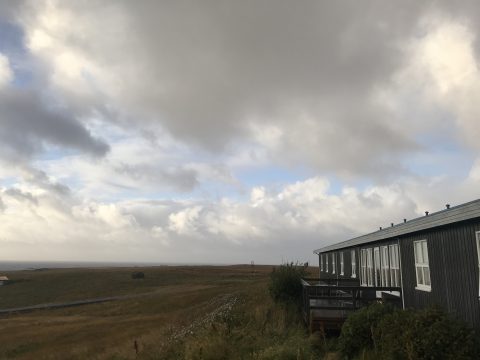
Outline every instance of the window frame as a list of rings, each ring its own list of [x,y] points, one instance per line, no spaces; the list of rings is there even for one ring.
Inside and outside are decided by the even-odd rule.
[[[343,276],[344,274],[344,252],[342,252],[344,251],[340,252],[340,275]]]
[[[389,287],[390,285],[390,268],[388,245],[383,245],[381,246],[380,246],[381,268],[381,286],[384,287]]]
[[[357,277],[356,272],[356,254],[355,250],[351,250],[351,276],[352,278],[356,278]]]
[[[397,244],[390,244],[392,245],[388,245],[389,258],[390,272],[390,286],[393,287],[401,287],[401,281],[399,251],[399,245]]]
[[[336,274],[336,254],[334,251],[332,254],[332,274]]]
[[[367,271],[367,286],[373,287],[374,285],[374,269],[373,252],[373,248],[367,248],[367,257],[366,261]]]
[[[360,275],[361,279],[361,286],[367,286],[367,250],[366,248],[360,250],[361,257],[360,260],[360,265],[361,271]]]
[[[429,262],[428,249],[428,244],[427,239],[423,239],[419,240],[413,241],[414,255],[414,259],[416,279],[416,285],[415,289],[423,291],[431,292],[431,279]],[[422,281],[420,281],[418,269],[422,270],[420,271]],[[428,285],[426,279],[426,274],[428,274]],[[421,257],[421,262],[419,262],[419,257]],[[417,245],[419,245],[420,250],[419,251]],[[428,273],[424,271],[428,269]],[[420,251],[420,254],[417,252]]]
[[[374,278],[374,286],[377,287],[381,286],[381,270],[382,272],[381,265],[381,255],[380,248],[381,247],[377,246],[373,248],[373,258]]]
[[[326,267],[325,272],[328,273],[329,273],[329,262],[328,257],[329,259],[328,252],[325,257],[326,259]]]
[[[322,273],[324,270],[323,254],[320,254],[320,267]]]

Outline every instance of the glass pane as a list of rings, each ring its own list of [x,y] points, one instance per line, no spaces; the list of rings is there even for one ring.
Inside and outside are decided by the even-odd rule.
[[[399,266],[398,267],[399,262],[398,257],[398,245],[393,245],[393,251],[392,256],[393,254],[393,264],[394,268],[398,268]]]
[[[387,247],[382,247],[382,267],[387,268],[388,268],[388,251]]]
[[[427,242],[425,241],[423,241],[422,244],[423,260],[424,264],[428,264],[428,253]]]
[[[417,284],[418,285],[423,285],[424,283],[423,279],[423,275],[422,268],[418,266],[416,268]]]
[[[418,242],[414,242],[414,247],[415,263],[418,264],[422,263],[421,246],[422,245]]]
[[[425,267],[423,268],[424,272],[424,276],[425,284],[426,285],[430,286],[431,285],[430,280],[430,276],[429,267]]]

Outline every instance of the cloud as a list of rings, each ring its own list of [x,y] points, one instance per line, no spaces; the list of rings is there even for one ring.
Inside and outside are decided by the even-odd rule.
[[[0,88],[1,88],[5,86],[12,81],[14,76],[9,64],[9,59],[4,55],[0,53]]]
[[[242,3],[230,2],[221,6],[191,2],[186,4],[144,3],[140,4],[93,2],[87,4],[50,1],[29,3],[20,16],[29,50],[49,67],[50,84],[67,99],[73,108],[88,106],[103,108],[105,104],[135,119],[136,124],[156,124],[181,141],[222,153],[238,141],[264,144],[256,132],[259,128],[277,128],[280,134],[276,148],[269,149],[269,160],[288,165],[300,162],[321,171],[337,172],[346,176],[380,176],[401,171],[387,164],[419,149],[414,138],[406,132],[398,132],[396,125],[384,120],[392,116],[372,95],[376,87],[403,63],[403,54],[397,44],[414,33],[416,23],[423,8],[415,3],[402,3],[392,16],[391,8],[382,2],[365,5],[368,9],[354,5],[304,3],[293,12],[287,2]],[[360,11],[367,16],[357,16]]]
[[[407,219],[476,197],[480,175],[478,139],[480,132],[476,102],[479,94],[479,14],[474,3],[454,7],[441,1],[426,5],[415,2],[320,3],[304,1],[294,7],[287,1],[174,2],[38,1],[16,3],[1,20],[13,23],[8,46],[0,44],[0,174],[1,193],[0,240],[4,257],[29,256],[100,260],[124,260],[230,262],[250,261],[278,263],[282,258],[308,260],[313,249]],[[272,169],[267,181],[261,176]],[[450,161],[459,169],[454,175]]]
[[[8,196],[12,197],[18,201],[27,201],[35,205],[38,205],[38,201],[31,193],[27,192],[22,192],[21,190],[13,188],[12,188],[5,190],[3,193]]]
[[[43,151],[46,144],[52,144],[64,147],[76,149],[94,156],[102,156],[108,151],[109,146],[101,140],[93,137],[87,129],[77,120],[67,115],[67,110],[46,105],[36,92],[11,88],[0,90],[0,107],[1,111],[0,118],[0,140],[2,152],[2,157],[14,161],[28,160]]]
[[[253,188],[251,200],[235,201],[224,199],[219,202],[200,200],[176,201],[152,201],[132,200],[110,203],[83,200],[74,196],[63,196],[59,200],[53,190],[40,189],[33,184],[23,184],[23,190],[10,190],[3,192],[6,208],[0,216],[3,225],[0,231],[1,242],[15,241],[36,244],[57,244],[62,248],[69,243],[71,249],[77,249],[82,243],[86,246],[93,241],[99,253],[95,259],[101,259],[110,248],[125,247],[132,249],[132,253],[123,253],[124,258],[164,262],[173,261],[194,261],[194,253],[204,262],[245,262],[254,257],[257,262],[280,262],[281,253],[290,258],[309,259],[312,249],[327,243],[355,235],[360,231],[372,231],[385,222],[386,216],[398,222],[404,217],[411,217],[416,215],[415,203],[401,185],[370,188],[362,192],[347,187],[338,195],[330,194],[328,180],[316,177],[287,186],[276,192]],[[35,194],[39,206],[29,206],[29,202],[16,200],[30,198],[29,194]],[[65,250],[64,258],[84,257],[88,250],[76,255]],[[62,206],[54,205],[59,201],[64,201]]]

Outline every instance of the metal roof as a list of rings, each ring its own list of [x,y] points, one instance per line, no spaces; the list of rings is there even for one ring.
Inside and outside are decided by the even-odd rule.
[[[476,200],[446,209],[399,224],[379,230],[375,232],[353,238],[349,240],[323,247],[314,251],[315,254],[326,252],[359,245],[372,242],[391,238],[419,231],[475,218],[480,217],[480,199]]]

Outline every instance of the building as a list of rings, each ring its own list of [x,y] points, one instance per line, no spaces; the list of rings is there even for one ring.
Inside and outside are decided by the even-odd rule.
[[[0,276],[0,286],[1,286],[7,283],[9,280],[7,276]]]
[[[321,248],[314,251],[319,257],[320,279],[356,281],[362,289],[371,287],[377,298],[381,296],[398,297],[404,308],[422,308],[436,303],[458,318],[476,327],[480,327],[480,199],[453,207],[447,205],[444,210],[430,214],[426,211],[424,216],[397,224],[362,236]],[[390,287],[399,287],[402,291],[381,291]]]

